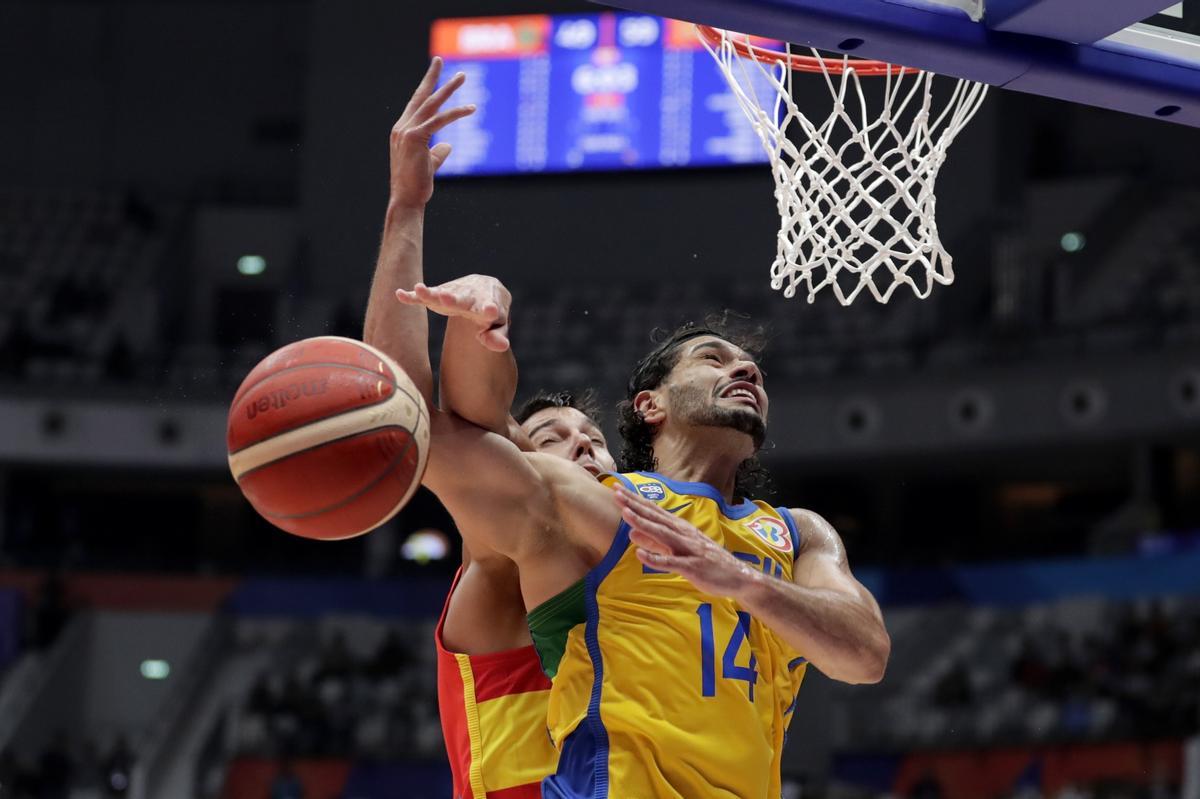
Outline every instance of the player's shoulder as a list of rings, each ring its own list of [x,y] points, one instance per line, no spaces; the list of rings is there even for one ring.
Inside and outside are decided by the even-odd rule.
[[[574,486],[597,486],[597,481],[586,469],[574,462],[560,456],[537,452],[522,452],[522,456],[543,480],[553,486],[569,487]]]
[[[522,457],[536,470],[541,474],[549,476],[558,476],[564,474],[570,474],[571,470],[566,467],[571,467],[575,470],[580,470],[580,467],[563,457],[534,451],[522,452]]]
[[[779,512],[789,514],[793,520],[798,524],[811,525],[816,526],[829,524],[821,515],[814,511],[806,508],[792,507],[788,508],[778,508]]]
[[[799,533],[799,552],[829,551],[834,552],[840,551],[842,546],[840,537],[834,527],[823,517],[813,510],[793,507],[777,509],[782,514],[788,514]]]

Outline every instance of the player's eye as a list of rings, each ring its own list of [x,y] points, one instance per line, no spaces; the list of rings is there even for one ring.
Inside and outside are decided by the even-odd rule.
[[[606,448],[606,444],[605,440],[596,438],[592,438],[591,440],[594,445],[601,448]]]

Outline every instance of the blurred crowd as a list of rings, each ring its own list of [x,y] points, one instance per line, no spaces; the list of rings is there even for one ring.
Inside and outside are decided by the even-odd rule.
[[[1095,738],[1136,739],[1185,736],[1200,731],[1200,610],[1193,609],[1170,613],[1157,601],[1142,609],[1129,605],[1113,605],[1111,620],[1097,630],[1081,632],[1055,622],[1023,631],[1008,664],[1002,670],[1009,684],[988,691],[989,697],[1003,693],[1020,698],[1041,721],[1040,736],[1071,740]],[[979,707],[969,662],[957,661],[934,686],[933,703],[944,709]]]
[[[442,758],[444,750],[436,702],[435,672],[432,666],[421,663],[422,656],[413,645],[431,649],[431,634],[407,636],[392,628],[367,657],[356,655],[341,632],[334,633],[315,655],[300,660],[286,673],[264,673],[255,684],[238,719],[235,746],[239,753],[291,757],[331,756],[396,760]]]
[[[1120,780],[1105,780],[1089,784],[1070,784],[1055,792],[1047,793],[1034,785],[1023,786],[997,799],[1180,799],[1179,786],[1170,784],[1162,780],[1152,780],[1150,784],[1136,784]],[[927,777],[915,786],[913,791],[909,793],[909,799],[943,799],[942,788],[934,777]]]
[[[159,267],[165,252],[161,238],[162,212],[134,191],[99,191],[25,192],[9,190],[0,192],[0,379],[76,381],[130,381],[140,370],[121,307],[139,287],[140,278]]]
[[[128,740],[119,736],[106,751],[91,740],[74,740],[60,730],[35,758],[20,758],[10,749],[0,754],[0,799],[109,799],[125,796],[128,791],[135,759]]]

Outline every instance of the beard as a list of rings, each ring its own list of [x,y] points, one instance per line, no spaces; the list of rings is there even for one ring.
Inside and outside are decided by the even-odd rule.
[[[756,411],[746,407],[729,408],[718,405],[711,397],[698,387],[692,386],[673,386],[668,389],[668,396],[672,410],[680,420],[692,425],[727,428],[750,435],[756,450],[760,449],[765,441],[766,427],[764,420]]]

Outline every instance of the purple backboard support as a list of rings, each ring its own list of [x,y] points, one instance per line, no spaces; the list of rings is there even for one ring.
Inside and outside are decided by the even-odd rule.
[[[1200,47],[1183,34],[1171,52],[1159,52],[1142,32],[1124,30],[1121,36],[1083,44],[1052,38],[989,28],[985,22],[974,22],[965,11],[912,0],[603,0],[603,4],[779,39],[832,52],[848,52],[856,56],[895,63],[1002,87],[1200,127]],[[1077,29],[1090,34],[1123,23],[1110,10],[1095,14],[1096,0],[1012,0],[1001,5],[1035,20],[1036,14],[1052,12],[1062,28],[1071,17],[1099,17],[1099,21]],[[1171,0],[1102,0],[1123,9],[1130,25],[1145,17],[1147,6],[1169,5]]]
[[[1168,4],[1161,0],[1108,0],[1081,5],[1080,0],[987,0],[984,24],[993,30],[1045,37],[1073,43],[1094,43],[1160,11]]]

